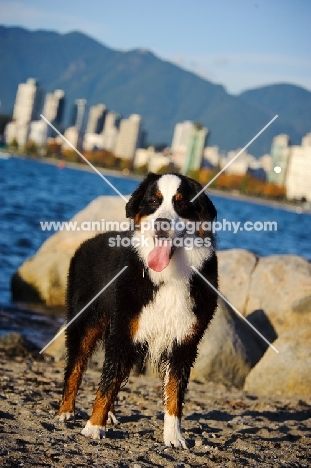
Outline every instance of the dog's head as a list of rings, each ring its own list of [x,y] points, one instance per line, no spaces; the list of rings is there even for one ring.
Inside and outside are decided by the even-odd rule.
[[[216,210],[212,202],[203,191],[193,202],[191,200],[202,190],[202,186],[194,180],[180,174],[171,174],[157,175],[150,172],[134,192],[126,206],[126,216],[134,220],[136,233],[144,237],[145,245],[142,253],[146,256],[148,266],[155,271],[159,272],[166,268],[177,251],[181,249],[203,249],[209,247],[214,247],[214,240],[211,225],[216,216]],[[150,242],[147,246],[146,238]]]

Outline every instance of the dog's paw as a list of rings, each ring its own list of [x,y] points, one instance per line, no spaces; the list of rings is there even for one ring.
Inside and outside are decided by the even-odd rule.
[[[56,416],[56,420],[61,421],[59,422],[64,422],[70,419],[73,419],[74,417],[74,413],[70,412],[64,412],[60,414],[57,414]]]
[[[185,440],[182,435],[180,421],[177,417],[165,414],[164,423],[164,442],[166,446],[186,449],[188,448]]]
[[[188,449],[187,443],[186,442],[182,435],[180,434],[179,436],[170,438],[165,438],[164,441],[166,446],[178,448]]]
[[[118,420],[115,415],[112,411],[109,411],[108,414],[108,420],[111,424],[115,425],[118,424]]]
[[[106,434],[106,432],[105,427],[101,426],[94,425],[89,421],[88,421],[85,426],[81,433],[83,435],[90,438],[100,440],[101,438],[105,438]]]

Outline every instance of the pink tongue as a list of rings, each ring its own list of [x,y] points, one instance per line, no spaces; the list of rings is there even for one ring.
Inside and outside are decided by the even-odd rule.
[[[168,266],[170,260],[171,246],[171,242],[167,240],[158,240],[155,246],[148,256],[148,266],[152,269],[157,272],[161,272],[165,268]]]

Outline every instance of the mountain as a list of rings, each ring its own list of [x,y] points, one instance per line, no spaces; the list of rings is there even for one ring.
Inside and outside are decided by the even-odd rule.
[[[280,133],[288,133],[293,141],[299,141],[306,132],[299,112],[292,113],[295,104],[284,106],[288,85],[278,85],[282,89],[276,93],[273,99],[268,96],[265,102],[256,96],[256,90],[248,91],[239,96],[229,95],[223,86],[215,84],[158,57],[146,50],[138,49],[124,52],[111,49],[79,31],[64,34],[48,31],[29,31],[22,28],[0,26],[0,87],[1,113],[12,113],[18,84],[30,77],[37,78],[46,92],[53,91],[58,88],[65,89],[68,115],[75,98],[86,98],[89,105],[104,103],[110,110],[114,110],[125,116],[135,112],[142,116],[149,143],[171,143],[175,124],[184,120],[197,121],[210,129],[208,145],[217,145],[224,151],[243,147],[278,112],[279,117],[248,149],[252,154],[260,155],[270,150],[272,137]],[[302,115],[310,114],[310,104],[311,93],[296,86],[296,110],[306,105]]]
[[[245,91],[239,95],[246,101],[259,107],[264,110],[274,112],[280,115],[282,119],[290,121],[299,136],[300,137],[311,131],[311,93],[305,89],[298,86],[287,84],[275,84]],[[292,143],[299,144],[301,138],[296,142],[291,134]]]

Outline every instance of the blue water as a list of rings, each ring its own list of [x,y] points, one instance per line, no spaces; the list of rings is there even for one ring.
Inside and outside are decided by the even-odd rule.
[[[115,195],[114,191],[95,173],[79,169],[65,168],[61,170],[54,165],[12,157],[7,160],[0,160],[0,219],[1,224],[0,247],[0,305],[10,308],[10,277],[25,260],[35,254],[38,249],[50,234],[41,230],[39,221],[65,221],[70,219],[96,197],[102,195]],[[212,195],[211,197],[218,211],[218,219],[244,223],[246,221],[277,221],[277,232],[250,231],[240,230],[235,234],[231,231],[219,231],[218,236],[218,249],[245,248],[263,256],[274,254],[296,254],[311,260],[310,236],[311,226],[311,214],[298,214],[293,211],[230,198]],[[129,178],[106,176],[122,194],[130,194],[136,187],[139,181]]]

